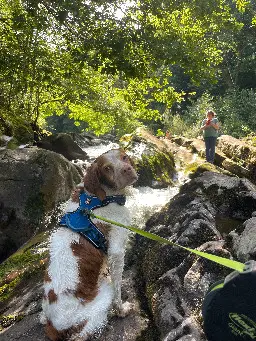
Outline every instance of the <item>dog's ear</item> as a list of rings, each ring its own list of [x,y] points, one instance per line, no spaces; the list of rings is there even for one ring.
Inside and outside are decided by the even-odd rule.
[[[121,154],[123,154],[127,156],[130,164],[134,169],[136,169],[136,165],[132,158],[128,155],[125,148],[124,149],[120,149]]]
[[[77,187],[73,192],[71,196],[72,201],[78,203],[79,203],[79,197],[82,192],[83,192],[84,188],[82,187]]]
[[[106,198],[106,194],[104,190],[101,188],[101,184],[99,178],[100,174],[98,166],[99,165],[95,162],[87,169],[86,174],[84,178],[84,186],[87,191],[91,193],[96,195],[100,200],[104,200]]]

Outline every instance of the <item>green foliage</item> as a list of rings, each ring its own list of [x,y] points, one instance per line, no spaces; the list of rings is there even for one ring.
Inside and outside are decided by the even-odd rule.
[[[39,125],[44,126],[48,116],[69,114],[77,127],[86,121],[83,129],[93,130],[98,134],[112,131],[120,135],[133,130],[145,122],[159,121],[163,112],[171,108],[174,103],[180,103],[188,95],[181,89],[176,89],[172,81],[175,77],[170,71],[170,66],[177,65],[197,84],[203,79],[211,83],[216,81],[220,64],[226,60],[226,53],[232,50],[233,54],[229,64],[234,66],[236,59],[236,36],[241,32],[250,34],[250,51],[254,51],[254,40],[252,30],[245,22],[253,23],[255,12],[251,1],[234,0],[238,10],[228,0],[218,0],[169,1],[144,0],[128,4],[124,1],[91,1],[73,0],[48,2],[43,0],[29,1],[18,0],[8,1],[0,0],[0,15],[1,19],[0,32],[1,39],[0,62],[0,131],[13,135],[19,127],[27,127],[28,136],[33,132],[31,126]],[[234,68],[238,75],[241,70],[246,71],[254,62],[247,57],[247,63],[239,69]],[[126,4],[126,9],[121,17],[117,17],[116,11]],[[241,13],[246,16],[247,20],[240,20]],[[240,38],[240,43],[247,40]]]
[[[191,121],[191,120],[184,116],[178,115],[180,114],[177,114],[173,115],[169,115],[168,120],[166,120],[166,126],[167,128],[170,132],[171,136],[175,135],[189,137],[187,138],[192,138],[196,137],[200,134],[199,131],[200,125],[196,122]]]
[[[161,129],[157,129],[156,137],[157,136],[158,137],[162,137],[166,135],[164,133]]]
[[[215,103],[216,110],[219,118],[222,123],[222,127],[221,130],[223,134],[231,135],[235,137],[246,136],[251,132],[256,130],[256,122],[255,118],[256,108],[256,91],[243,89],[242,90],[236,89],[232,89],[223,96],[218,98]]]
[[[172,134],[181,135],[188,137],[196,137],[200,134],[199,129],[207,111],[211,109],[215,111],[220,122],[220,133],[231,135],[238,138],[239,137],[245,136],[256,130],[255,112],[256,112],[256,90],[236,89],[230,89],[225,95],[214,98],[207,93],[204,94],[195,101],[188,108],[183,116],[177,114],[173,115],[169,114],[165,116],[165,124]]]
[[[213,97],[209,93],[205,92],[202,96],[198,98],[194,101],[192,101],[191,105],[188,107],[185,115],[187,120],[191,122],[195,122],[199,125],[205,117],[207,111],[210,110],[214,110],[214,106]]]
[[[156,60],[168,64],[174,64],[178,63],[196,82],[202,79],[211,79],[215,78],[216,72],[216,67],[222,60],[222,51],[221,44],[225,43],[218,33],[223,29],[227,30],[231,29],[235,30],[240,28],[232,13],[230,4],[223,0],[214,0],[206,2],[198,0],[196,1],[171,1],[167,2],[153,1],[141,1],[135,11],[136,17],[146,33],[152,48],[151,53]]]

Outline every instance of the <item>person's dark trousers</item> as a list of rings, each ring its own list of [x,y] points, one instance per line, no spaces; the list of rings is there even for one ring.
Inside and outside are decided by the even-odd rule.
[[[217,137],[205,137],[205,141],[206,151],[206,161],[212,163],[214,162],[215,150],[216,143]]]

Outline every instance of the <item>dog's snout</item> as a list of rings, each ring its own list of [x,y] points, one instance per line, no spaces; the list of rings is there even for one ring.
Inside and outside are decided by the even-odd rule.
[[[132,171],[132,167],[130,165],[126,165],[128,166],[123,167],[122,172],[123,174],[127,173],[131,173]]]

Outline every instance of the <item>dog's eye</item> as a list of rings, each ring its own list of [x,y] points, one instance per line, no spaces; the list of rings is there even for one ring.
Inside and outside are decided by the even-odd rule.
[[[122,160],[124,161],[128,161],[128,156],[127,155],[123,155]]]
[[[111,169],[111,167],[109,166],[105,166],[104,169],[105,171],[109,172]]]

